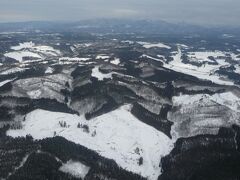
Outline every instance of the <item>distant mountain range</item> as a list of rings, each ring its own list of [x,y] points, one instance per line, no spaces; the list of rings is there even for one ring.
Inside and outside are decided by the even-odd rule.
[[[133,20],[111,19],[98,19],[94,20],[86,20],[75,22],[55,22],[37,21],[27,22],[5,23],[1,23],[0,30],[1,32],[8,31],[32,31],[36,30],[45,31],[58,31],[62,32],[77,31],[103,33],[134,33],[155,34],[193,34],[197,33],[206,34],[214,34],[218,33],[220,34],[225,33],[234,34],[240,34],[240,27],[206,27],[195,25],[183,23],[173,24],[175,23],[170,23],[163,21],[138,20]]]

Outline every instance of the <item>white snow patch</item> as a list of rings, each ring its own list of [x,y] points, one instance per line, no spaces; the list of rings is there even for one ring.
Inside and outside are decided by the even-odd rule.
[[[115,60],[110,61],[111,63],[116,65],[120,64],[120,59],[118,58],[113,59]]]
[[[76,48],[74,46],[70,46],[71,51],[74,52],[75,52]]]
[[[181,47],[185,49],[189,48],[187,45],[183,44],[176,44],[176,45]]]
[[[134,44],[134,41],[126,40],[124,41],[120,41],[123,43]]]
[[[31,41],[32,42],[27,42],[21,43],[17,46],[12,46],[11,49],[13,50],[17,50],[15,51],[21,50],[25,48],[31,48],[36,45]]]
[[[105,78],[112,78],[112,74],[114,73],[111,73],[105,74],[99,71],[99,66],[95,66],[92,70],[92,72],[91,76],[94,77],[95,77],[99,80],[103,80]]]
[[[145,54],[144,53],[141,57],[140,55],[140,58],[148,58],[153,60],[162,62],[164,60],[156,58],[155,58]],[[161,58],[162,57],[164,57],[165,60],[165,57],[160,55],[157,56]]]
[[[240,65],[235,65],[235,69],[234,72],[240,74]]]
[[[92,58],[86,58],[72,57],[62,57],[58,59],[60,60],[58,61],[79,61],[79,62],[83,61],[87,61],[91,59]]]
[[[235,35],[227,34],[223,34],[222,37],[225,38],[233,38],[234,36]]]
[[[96,58],[97,60],[101,60],[102,59],[103,60],[111,58],[110,57],[110,56],[102,54],[103,55],[97,55]]]
[[[92,43],[83,43],[79,44],[75,44],[73,45],[77,48],[85,47],[89,47],[93,45]]]
[[[161,167],[159,167],[161,157],[169,154],[173,147],[173,141],[163,133],[148,125],[138,120],[131,114],[129,105],[125,105],[113,111],[88,121],[86,120],[84,116],[80,116],[64,113],[46,111],[39,109],[27,114],[25,120],[22,124],[23,128],[18,130],[11,130],[7,131],[7,135],[14,137],[30,135],[35,139],[41,139],[54,136],[54,134],[61,136],[71,141],[84,146],[95,151],[104,157],[115,160],[119,166],[127,170],[141,175],[151,180],[156,180],[161,172]],[[78,123],[88,125],[90,133],[85,132],[82,128],[77,128]],[[68,128],[61,127],[58,123],[65,120]],[[138,164],[140,157],[143,157],[143,165]]]
[[[52,74],[54,70],[53,68],[49,67],[48,67],[45,72],[45,74]]]
[[[27,32],[20,32],[22,31],[16,32],[18,31],[14,32],[10,32],[12,31],[8,32],[0,32],[1,35],[5,35],[18,34],[25,34]]]
[[[39,89],[35,90],[29,91],[27,93],[29,97],[30,97],[34,99],[40,98],[40,97],[42,93],[43,92]]]
[[[76,162],[71,160],[69,161],[65,164],[64,164],[58,169],[61,171],[65,173],[71,174],[73,176],[79,178],[84,179],[88,172],[90,168],[89,167],[85,165],[80,162]]]
[[[141,42],[137,42],[138,44],[143,45],[143,47],[148,49],[151,48],[156,47],[160,48],[171,49],[171,47],[166,45],[162,43],[155,43]]]
[[[61,52],[58,50],[57,50],[50,46],[34,46],[32,49],[35,51],[43,53],[50,56],[57,56],[61,55]]]
[[[230,53],[231,57],[234,61],[240,61],[240,57],[239,59],[240,54]]]

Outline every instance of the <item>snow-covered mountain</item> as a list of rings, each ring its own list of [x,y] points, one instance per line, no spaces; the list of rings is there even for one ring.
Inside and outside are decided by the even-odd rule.
[[[99,179],[136,180],[141,179],[158,180],[175,180],[198,179],[202,176],[204,180],[214,178],[214,173],[221,173],[223,176],[215,176],[230,180],[239,178],[239,156],[240,84],[240,45],[239,38],[232,40],[230,36],[217,36],[212,39],[205,36],[177,36],[149,34],[120,34],[109,33],[103,34],[75,32],[70,33],[62,32],[53,32],[32,31],[21,33],[0,33],[0,179],[78,179],[95,180]],[[211,173],[204,173],[207,169]]]

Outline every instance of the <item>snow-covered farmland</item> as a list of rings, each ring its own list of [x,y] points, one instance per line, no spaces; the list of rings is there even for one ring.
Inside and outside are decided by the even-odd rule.
[[[23,58],[25,57],[29,57],[34,58],[41,59],[41,56],[38,54],[33,52],[27,51],[16,51],[12,52],[9,52],[4,54],[5,57],[8,57],[16,60],[21,63],[22,61],[23,63]]]
[[[222,66],[225,65],[229,64],[222,61],[224,60],[215,60],[219,63],[218,65],[204,64],[201,66],[200,67],[192,65],[193,64],[187,64],[182,62],[182,57],[181,59],[182,53],[180,47],[179,47],[177,52],[171,57],[173,57],[173,61],[171,61],[168,63],[164,63],[164,67],[171,69],[175,71],[194,76],[200,79],[210,80],[211,81],[218,84],[227,85],[233,85],[234,83],[230,81],[223,80],[219,75],[213,73],[217,70]],[[202,55],[201,53],[201,57],[203,57],[203,54],[205,58],[206,54],[203,53]]]
[[[31,42],[23,42],[25,43],[20,43],[20,44],[16,46],[12,46],[11,49],[13,51],[5,53],[4,56],[7,57],[12,58],[16,60],[21,63],[22,61],[23,63],[23,59],[27,57],[37,59],[43,59],[48,56],[53,57],[61,55],[61,51],[57,50],[50,46],[40,45],[36,45],[35,43]]]
[[[131,106],[129,105],[125,105],[107,114],[105,114],[88,121],[82,116],[63,113],[52,112],[39,109],[27,114],[24,122],[22,122],[23,128],[18,130],[9,130],[6,134],[13,137],[24,136],[28,134],[32,135],[34,139],[41,139],[54,136],[55,135],[64,137],[71,141],[84,146],[95,151],[104,157],[115,160],[118,164],[118,165],[127,170],[139,174],[152,180],[156,180],[161,172],[161,167],[159,167],[161,157],[167,155],[173,147],[173,142],[163,133],[143,123],[134,117],[130,112]],[[86,125],[89,127],[89,131],[83,128],[78,128],[79,123],[81,125]],[[143,164],[139,166],[139,160],[142,156],[143,160]],[[66,122],[66,127],[61,127],[60,122]]]
[[[202,62],[206,61],[204,62],[211,62],[213,61],[209,59],[209,57],[213,57],[214,58],[219,59],[219,57],[225,57],[225,53],[224,53],[220,51],[204,51],[200,52],[188,52],[188,56],[190,59],[190,61]]]
[[[57,50],[50,46],[42,45],[37,45],[31,41],[32,42],[27,42],[21,43],[17,46],[12,46],[11,49],[17,51],[25,49],[29,49],[31,51],[35,51],[50,55],[55,56],[57,56],[61,54],[62,53],[58,50]]]

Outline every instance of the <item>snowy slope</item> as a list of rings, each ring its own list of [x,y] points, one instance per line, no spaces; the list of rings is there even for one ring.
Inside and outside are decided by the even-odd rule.
[[[30,68],[24,68],[16,67],[12,67],[14,68],[9,68],[0,72],[0,75],[5,75],[15,73],[24,71]]]
[[[185,95],[177,96],[173,97],[173,101],[174,105],[181,106],[197,103],[195,102],[199,101],[204,98],[207,99],[208,99],[219,104],[224,105],[233,110],[234,111],[240,112],[240,98],[233,93],[231,92],[226,92],[224,93],[217,93],[213,95],[204,94],[190,95]]]
[[[216,134],[220,127],[226,127],[230,126],[234,124],[239,124],[240,110],[240,98],[232,92],[226,92],[224,93],[217,93],[213,95],[204,94],[188,95],[182,95],[173,97],[173,102],[174,110],[168,113],[168,119],[174,123],[172,130],[172,134],[174,138],[194,136],[200,134]]]
[[[9,82],[13,81],[11,80],[6,80],[1,82],[0,83],[0,87],[8,83]]]
[[[57,100],[60,102],[64,102],[64,95],[60,92],[62,88],[63,89],[66,88],[65,84],[71,81],[72,77],[68,74],[61,73],[61,74],[49,74],[45,75],[47,76],[22,79],[16,80],[18,81],[13,82],[13,87],[11,91],[7,93],[12,96],[24,97],[28,97],[32,99],[48,98]]]
[[[20,62],[22,62],[24,57],[31,57],[41,59],[41,56],[39,54],[28,51],[15,51],[13,52],[5,53],[4,56],[15,59],[16,60]]]
[[[87,122],[83,116],[80,117],[76,115],[46,111],[39,109],[28,114],[21,130],[10,130],[6,133],[12,137],[25,136],[30,133],[34,139],[41,139],[54,136],[54,132],[59,136],[64,137],[69,140],[87,147],[97,152],[103,156],[114,160],[123,168],[151,179],[156,180],[161,171],[161,167],[159,167],[160,159],[162,157],[170,152],[173,146],[173,142],[164,134],[136,119],[130,112],[130,105],[125,105],[116,110],[93,119]],[[90,131],[88,132],[82,128],[77,128],[78,123],[88,125]],[[59,123],[65,121],[67,128],[61,127]],[[143,165],[138,164],[140,157],[143,157]]]

